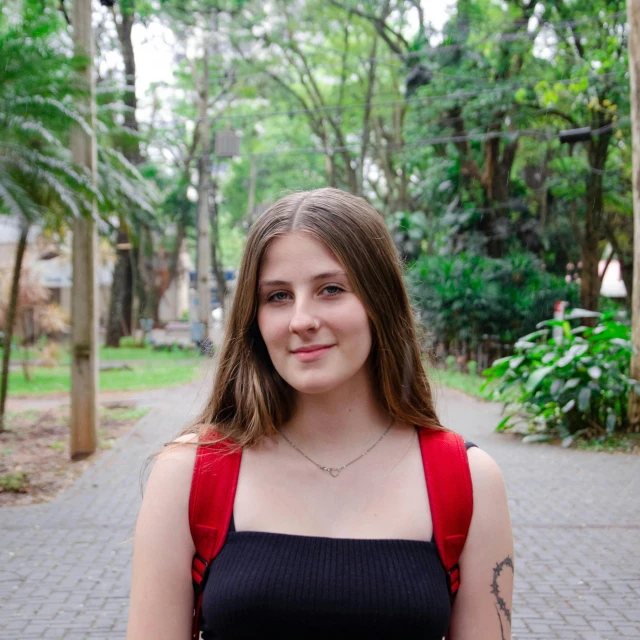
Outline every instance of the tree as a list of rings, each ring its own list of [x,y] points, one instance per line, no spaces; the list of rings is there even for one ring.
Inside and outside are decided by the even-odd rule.
[[[8,384],[8,370],[18,296],[20,276],[30,226],[83,215],[89,208],[89,198],[96,193],[84,168],[74,165],[68,152],[69,130],[76,125],[87,129],[87,123],[75,108],[72,100],[81,90],[74,84],[74,72],[80,61],[69,53],[57,36],[60,25],[58,15],[50,10],[41,11],[37,3],[25,2],[20,20],[10,25],[0,23],[0,210],[11,215],[19,224],[20,236],[15,257],[5,330],[0,397],[0,431],[2,431]]]

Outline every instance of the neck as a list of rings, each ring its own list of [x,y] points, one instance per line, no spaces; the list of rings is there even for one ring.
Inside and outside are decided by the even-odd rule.
[[[357,455],[374,442],[384,433],[389,425],[389,417],[377,401],[368,375],[357,376],[337,389],[325,394],[298,394],[292,419],[286,424],[282,426],[281,431],[307,454],[321,458],[340,458]]]

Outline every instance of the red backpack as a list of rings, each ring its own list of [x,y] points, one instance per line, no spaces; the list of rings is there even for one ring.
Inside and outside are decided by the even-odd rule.
[[[453,432],[420,428],[418,431],[437,549],[447,576],[450,594],[452,601],[460,586],[459,559],[466,540],[473,509],[472,485],[465,444],[461,436]],[[224,545],[231,519],[241,458],[241,450],[229,453],[229,440],[210,445],[198,447],[189,502],[189,519],[191,532],[196,550],[192,565],[192,575],[195,597],[192,639],[198,640],[202,596],[211,563]]]

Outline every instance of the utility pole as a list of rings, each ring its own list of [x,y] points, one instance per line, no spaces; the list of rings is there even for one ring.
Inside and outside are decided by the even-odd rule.
[[[75,219],[73,227],[73,273],[71,339],[72,344],[71,387],[71,429],[70,452],[72,460],[88,456],[96,450],[98,421],[97,400],[98,376],[98,356],[97,347],[98,325],[96,282],[97,235],[94,221],[96,212],[94,200],[92,216]],[[93,74],[93,60],[94,54],[92,24],[91,0],[73,0],[73,35],[76,53],[86,60],[84,68],[79,71],[80,80],[88,91],[87,118],[92,131],[91,136],[79,127],[75,127],[72,133],[72,156],[75,163],[86,165],[92,176],[93,184],[97,184],[97,153],[94,130],[95,126],[95,90]]]
[[[640,0],[627,0],[627,15],[629,27],[628,52],[630,71],[632,139],[633,208],[634,234],[633,241],[634,261],[632,295],[632,343],[636,350],[631,360],[631,377],[640,381]],[[640,397],[632,391],[629,401],[629,420],[632,430],[640,432]]]
[[[209,46],[208,41],[211,35],[205,34],[202,63],[203,67],[201,79],[198,88],[198,114],[199,120],[201,152],[198,162],[198,196],[197,219],[197,283],[198,305],[198,320],[203,334],[199,336],[203,342],[209,337],[211,316],[211,292],[210,281],[211,259],[210,228],[209,197],[211,167],[210,162],[210,128],[208,118],[209,86]]]

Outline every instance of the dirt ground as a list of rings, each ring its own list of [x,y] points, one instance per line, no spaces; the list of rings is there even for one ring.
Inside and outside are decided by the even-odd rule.
[[[135,403],[127,401],[100,408],[99,444],[96,453],[83,460],[72,462],[69,456],[69,405],[8,413],[5,420],[5,432],[0,433],[0,507],[33,504],[50,500],[67,487],[88,467],[92,464],[122,436],[146,413],[147,409],[135,407]]]

